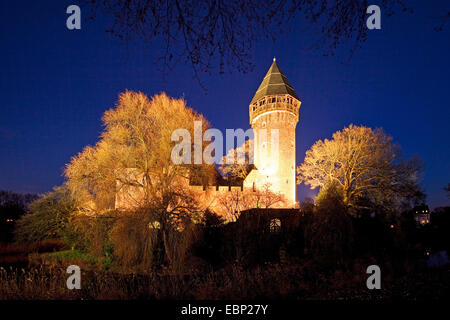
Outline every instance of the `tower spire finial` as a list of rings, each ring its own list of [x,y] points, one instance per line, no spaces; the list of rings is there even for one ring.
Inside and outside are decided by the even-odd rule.
[[[274,55],[273,61],[275,62],[276,61],[276,57]]]

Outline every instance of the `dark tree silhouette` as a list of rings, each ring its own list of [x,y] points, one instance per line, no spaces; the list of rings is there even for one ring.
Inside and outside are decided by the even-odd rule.
[[[233,68],[245,73],[253,67],[251,60],[250,50],[257,39],[264,38],[275,40],[293,18],[302,18],[315,28],[319,35],[316,44],[326,55],[334,53],[337,47],[347,41],[353,41],[351,52],[358,48],[366,39],[367,32],[366,21],[366,9],[371,3],[365,0],[190,0],[84,0],[91,10],[91,17],[95,17],[97,12],[104,12],[113,16],[113,23],[108,32],[126,41],[137,39],[148,41],[158,39],[164,43],[164,52],[160,58],[164,72],[185,58],[192,66],[197,79],[199,72],[208,72],[218,65],[220,72],[224,72],[226,66]],[[402,0],[381,0],[377,3],[382,9],[383,16],[389,16],[398,10],[409,11]]]
[[[22,194],[16,193],[9,191],[0,190],[0,221],[4,222],[3,220],[8,218],[15,220],[25,213],[28,208],[28,205],[32,202],[37,199],[38,196],[34,194]]]
[[[450,199],[450,182],[444,189],[447,193],[447,197],[449,197]]]
[[[440,32],[444,30],[447,26],[450,20],[450,11],[449,11],[445,14],[438,17],[438,18],[440,22],[435,28],[436,31]]]
[[[33,194],[22,194],[16,193],[9,191],[0,190],[0,242],[7,241],[11,241],[13,233],[12,235],[13,230],[16,220],[20,218],[28,209],[29,204],[35,200],[36,200],[38,196]]]

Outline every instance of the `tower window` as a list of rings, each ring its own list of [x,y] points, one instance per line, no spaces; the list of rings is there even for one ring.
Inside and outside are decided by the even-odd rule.
[[[279,233],[281,230],[281,223],[280,219],[276,218],[270,220],[270,226],[269,224],[270,233]]]

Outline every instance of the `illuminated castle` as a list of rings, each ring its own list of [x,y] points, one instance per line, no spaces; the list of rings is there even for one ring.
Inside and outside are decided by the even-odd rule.
[[[256,169],[252,170],[244,182],[244,187],[252,185],[260,186],[270,182],[272,191],[281,193],[286,201],[285,206],[291,207],[295,205],[296,199],[296,178],[295,171],[296,165],[295,158],[296,150],[295,131],[299,116],[299,108],[301,103],[296,93],[285,76],[280,69],[274,58],[271,66],[255,94],[249,106],[250,124],[254,131],[255,138],[254,149],[254,160]]]
[[[230,180],[221,176],[216,169],[214,182],[206,184],[193,177],[184,181],[195,194],[196,199],[202,204],[204,210],[209,210],[223,216],[232,215],[244,210],[260,206],[259,200],[244,204],[242,200],[236,201],[236,206],[232,208],[228,205],[224,206],[223,198],[232,195],[231,198],[245,194],[247,198],[252,198],[253,193],[257,198],[259,191],[270,186],[270,192],[281,196],[282,201],[278,201],[273,207],[284,208],[293,208],[296,204],[296,176],[295,172],[296,166],[295,157],[296,151],[295,130],[299,117],[299,108],[301,103],[296,93],[285,76],[281,71],[274,58],[272,64],[250,103],[249,110],[250,124],[254,133],[254,165],[246,177],[239,180]],[[119,186],[115,201],[115,209],[126,209],[132,207],[141,195],[143,190],[138,190],[134,187]],[[131,168],[126,175],[137,174]],[[230,197],[225,201],[232,201]]]

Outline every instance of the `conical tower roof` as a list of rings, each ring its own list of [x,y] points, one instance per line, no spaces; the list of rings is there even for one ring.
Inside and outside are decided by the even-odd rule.
[[[285,75],[284,75],[276,62],[275,57],[272,64],[259,87],[254,96],[250,104],[252,104],[264,96],[269,95],[286,94],[290,95],[296,99],[299,100],[298,96],[293,88],[290,84]]]

